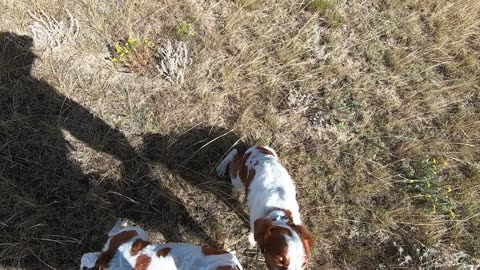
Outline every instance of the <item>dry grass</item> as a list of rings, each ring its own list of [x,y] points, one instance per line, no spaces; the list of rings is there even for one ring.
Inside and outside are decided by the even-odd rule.
[[[28,13],[49,15],[68,26],[69,18],[65,11],[69,9],[79,26],[74,39],[58,34],[65,41],[54,47],[39,47],[33,39],[33,51],[37,57],[31,72],[27,65],[33,61],[29,38],[2,33],[0,63],[0,264],[9,269],[77,269],[81,253],[99,250],[116,216],[125,216],[146,228],[157,241],[183,241],[235,249],[246,269],[255,269],[255,250],[248,249],[245,207],[229,196],[229,183],[211,174],[216,164],[235,142],[245,145],[265,142],[276,149],[295,180],[305,223],[317,237],[309,269],[389,269],[393,268],[454,269],[479,263],[480,252],[480,2],[473,0],[318,1],[314,2],[245,0],[225,1],[118,0],[114,1],[23,1],[3,0],[1,4],[0,31],[33,37],[29,27],[35,23]],[[132,37],[149,39],[158,44],[182,39],[193,61],[185,70],[183,83],[173,84],[157,73],[120,72],[110,60],[109,46]],[[409,188],[410,179],[427,183],[421,162],[427,159],[449,164],[437,170],[435,187],[441,190],[449,189],[454,216],[442,211],[433,212],[427,195],[436,196],[432,189]],[[178,36],[178,26],[185,21],[193,26],[194,35]]]

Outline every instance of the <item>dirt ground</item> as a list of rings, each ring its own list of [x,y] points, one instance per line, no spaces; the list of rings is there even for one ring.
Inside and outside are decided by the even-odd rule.
[[[116,217],[126,217],[149,232],[153,242],[178,241],[235,250],[245,269],[255,269],[257,250],[248,248],[248,213],[243,199],[232,198],[228,179],[217,178],[213,173],[215,166],[232,147],[243,148],[257,143],[273,146],[294,179],[304,223],[314,235],[315,242],[308,269],[476,269],[480,264],[480,3],[476,0],[348,0],[276,1],[251,0],[211,1],[103,0],[1,0],[0,9],[0,269],[78,269],[81,254],[100,250]]]

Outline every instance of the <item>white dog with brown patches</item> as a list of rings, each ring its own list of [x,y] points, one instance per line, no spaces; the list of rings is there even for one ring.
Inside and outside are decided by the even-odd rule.
[[[108,240],[101,252],[91,253],[87,253],[82,256],[80,270],[89,270],[93,269],[97,270],[159,270],[244,270],[235,255],[226,251],[202,247],[184,243],[151,244],[148,240],[148,236],[146,232],[138,227],[134,226],[128,226],[127,221],[119,218],[108,234]]]
[[[234,191],[245,190],[249,211],[251,231],[249,238],[251,244],[257,243],[264,255],[267,267],[271,270],[300,270],[305,268],[307,263],[307,257],[311,249],[312,239],[308,232],[302,224],[298,204],[296,200],[296,193],[294,184],[286,169],[280,163],[277,155],[273,149],[263,146],[253,146],[242,155],[234,148],[216,168],[218,176],[224,176],[229,171]]]

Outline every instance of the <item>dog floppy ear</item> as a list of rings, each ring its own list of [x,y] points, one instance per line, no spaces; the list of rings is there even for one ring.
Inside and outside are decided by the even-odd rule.
[[[311,250],[313,243],[313,238],[312,236],[303,225],[295,225],[291,227],[298,233],[304,247],[306,253],[309,254]]]
[[[265,240],[267,240],[271,235],[271,230],[273,226],[272,220],[263,218],[264,219],[259,219],[255,220],[254,225],[254,238],[257,243],[261,249],[264,249],[265,244],[264,246]]]

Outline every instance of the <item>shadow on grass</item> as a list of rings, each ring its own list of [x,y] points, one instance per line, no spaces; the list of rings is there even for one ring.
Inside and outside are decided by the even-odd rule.
[[[229,178],[221,179],[215,177],[215,168],[225,155],[234,147],[240,150],[246,150],[246,146],[234,132],[218,127],[209,127],[197,126],[180,133],[164,134],[146,134],[143,138],[143,147],[140,151],[142,156],[150,161],[154,164],[159,163],[166,165],[169,170],[179,176],[191,185],[196,187],[204,191],[214,194],[218,200],[229,206],[244,223],[247,228],[249,226],[248,217],[239,202],[237,198],[231,196],[232,187]]]
[[[181,226],[197,235],[205,245],[215,247],[219,246],[189,214],[178,198],[168,189],[163,187],[161,179],[151,177],[151,162],[161,162],[192,184],[202,187],[207,169],[227,151],[230,143],[239,139],[232,135],[227,136],[229,140],[217,140],[222,144],[211,144],[201,149],[202,136],[206,135],[205,140],[217,135],[210,129],[195,129],[181,135],[147,135],[140,154],[131,146],[123,134],[109,125],[76,102],[62,95],[46,82],[35,78],[31,74],[31,69],[36,57],[32,52],[33,40],[29,37],[1,31],[0,36],[0,265],[33,269],[78,269],[80,254],[100,250],[106,238],[106,233],[117,216],[126,217],[137,223],[146,224],[149,229],[163,234],[167,241],[183,241]],[[63,129],[90,147],[110,155],[121,161],[122,181],[99,180],[99,175],[83,173],[77,163],[68,158],[70,146],[63,135]],[[225,196],[230,188],[225,180],[218,188],[204,188],[209,191],[218,190],[217,196],[227,203],[232,204]]]

